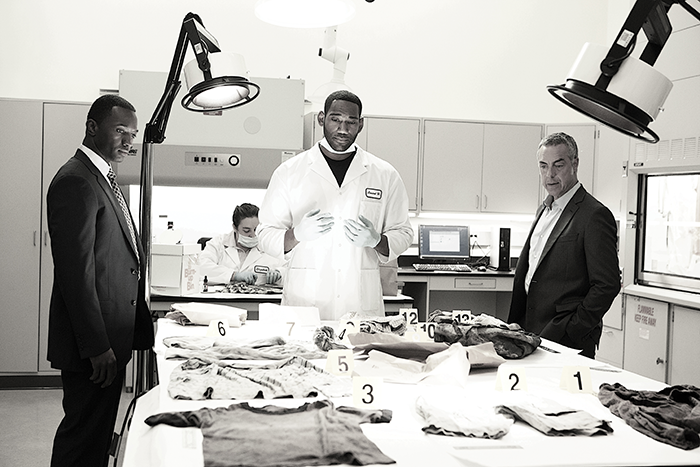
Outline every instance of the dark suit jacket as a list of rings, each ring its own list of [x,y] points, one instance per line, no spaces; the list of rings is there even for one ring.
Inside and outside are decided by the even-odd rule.
[[[526,293],[524,284],[529,265],[530,237],[544,207],[540,207],[516,266],[512,299],[508,321],[518,323],[526,330],[545,338],[573,348],[582,349],[590,356],[594,353],[602,332],[602,318],[609,308],[620,289],[620,275],[617,248],[617,227],[612,213],[581,186],[564,209],[544,247],[540,261],[530,283],[529,293]]]
[[[54,368],[75,371],[88,371],[92,369],[89,357],[96,356],[112,348],[120,368],[125,367],[131,357],[131,349],[148,349],[153,345],[154,337],[152,320],[144,296],[144,281],[139,280],[139,266],[127,224],[116,197],[106,179],[83,152],[79,150],[59,170],[52,181],[47,194],[47,212],[54,267],[54,281],[50,305],[48,358]]]

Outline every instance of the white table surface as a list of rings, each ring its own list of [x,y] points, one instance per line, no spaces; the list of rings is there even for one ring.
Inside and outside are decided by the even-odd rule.
[[[394,411],[391,423],[361,425],[364,433],[387,455],[395,460],[398,467],[419,466],[500,466],[638,466],[661,465],[700,465],[700,449],[685,451],[656,441],[635,431],[601,404],[594,394],[574,394],[559,388],[563,366],[589,366],[594,390],[604,383],[620,383],[631,389],[661,390],[665,384],[577,355],[566,348],[550,342],[543,342],[549,347],[561,351],[556,354],[539,349],[522,360],[509,360],[504,364],[524,371],[527,377],[527,391],[537,396],[552,399],[573,408],[584,410],[601,419],[610,420],[614,432],[607,436],[548,437],[522,422],[516,422],[505,436],[497,440],[427,435],[422,431],[423,421],[414,408],[416,398],[425,391],[436,390],[420,384],[384,384],[385,408]],[[243,401],[222,400],[196,401],[173,400],[166,394],[170,372],[181,362],[164,360],[162,339],[169,336],[205,335],[207,328],[203,326],[181,326],[169,320],[162,319],[157,322],[156,350],[160,383],[138,400],[128,436],[123,463],[123,467],[203,467],[201,431],[197,428],[178,428],[162,425],[150,428],[143,421],[150,415],[162,412],[196,410],[202,407],[220,407]],[[471,370],[468,379],[468,400],[497,402],[508,394],[495,390],[497,370]],[[279,330],[255,321],[249,321],[240,328],[230,330],[229,337],[245,339],[269,336]],[[246,400],[252,406],[274,405],[295,407],[314,399]],[[335,406],[353,405],[352,397],[333,399]],[[313,361],[322,367],[325,361]]]

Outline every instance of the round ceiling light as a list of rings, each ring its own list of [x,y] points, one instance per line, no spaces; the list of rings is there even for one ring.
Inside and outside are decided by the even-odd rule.
[[[338,25],[346,22],[353,18],[355,13],[355,7],[351,0],[258,0],[255,7],[255,15],[263,21],[278,26],[298,28],[323,28]]]

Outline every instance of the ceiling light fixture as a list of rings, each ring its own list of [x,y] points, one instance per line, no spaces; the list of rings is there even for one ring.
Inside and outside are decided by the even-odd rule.
[[[351,0],[258,0],[255,6],[255,15],[264,22],[279,26],[297,28],[322,28],[341,24],[353,19],[355,12],[355,7]]]

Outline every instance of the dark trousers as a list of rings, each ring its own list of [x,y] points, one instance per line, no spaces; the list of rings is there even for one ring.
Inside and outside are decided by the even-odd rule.
[[[83,372],[61,371],[63,389],[63,401],[64,417],[59,425],[54,440],[51,463],[51,467],[83,467],[87,466],[106,467],[109,461],[109,449],[115,426],[125,373],[125,369],[121,369],[110,386],[103,388],[89,380],[92,372]]]

